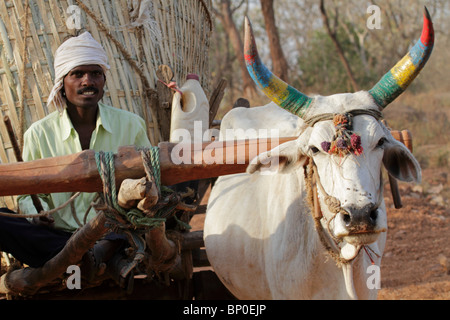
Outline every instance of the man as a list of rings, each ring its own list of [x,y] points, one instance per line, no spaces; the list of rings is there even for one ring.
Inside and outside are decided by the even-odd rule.
[[[106,54],[101,46],[87,31],[80,36],[71,38],[62,44],[55,53],[55,84],[48,98],[48,105],[53,104],[57,110],[46,117],[32,124],[24,135],[23,160],[27,161],[76,153],[88,149],[117,152],[119,146],[134,145],[141,147],[150,147],[144,120],[135,114],[105,105],[99,102],[103,96],[106,78],[105,74],[109,67]],[[28,220],[21,218],[0,217],[0,249],[11,254],[20,261],[32,267],[39,267],[62,250],[69,237],[82,225],[84,221],[89,221],[96,213],[90,206],[96,194],[82,193],[73,203],[49,217],[38,217]],[[67,201],[73,195],[69,193],[57,193],[39,196],[44,210],[56,208]],[[120,235],[110,234],[95,247],[105,261],[105,248],[117,248],[116,239],[123,239]],[[18,200],[20,211],[25,214],[37,214],[30,196],[21,196]]]

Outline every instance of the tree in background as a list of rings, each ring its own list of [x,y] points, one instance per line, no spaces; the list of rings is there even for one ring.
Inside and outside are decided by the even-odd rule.
[[[435,25],[436,43],[431,60],[419,78],[412,85],[408,91],[412,93],[422,90],[450,90],[450,82],[444,80],[450,72],[448,61],[450,54],[446,46],[450,33],[450,0],[373,0],[369,2],[357,0],[327,0],[325,4],[327,17],[332,31],[338,40],[358,88],[368,90],[414,45],[420,35],[423,19],[423,5],[427,6]],[[245,14],[249,16],[252,21],[261,57],[272,71],[282,77],[282,72],[275,71],[278,58],[272,58],[272,53],[269,45],[271,36],[278,34],[279,41],[289,72],[288,82],[305,93],[326,95],[339,92],[355,91],[343,63],[336,51],[336,47],[328,33],[320,9],[321,0],[253,0],[231,1],[227,0],[228,5],[233,4],[232,13],[235,21],[243,22]],[[232,105],[240,96],[252,100],[244,91],[244,79],[241,75],[241,68],[236,59],[242,59],[243,53],[234,49],[231,39],[227,40],[225,36],[220,36],[220,45],[213,43],[211,49],[218,63],[212,64],[213,71],[220,69],[223,76],[233,83],[233,90],[229,90],[227,104]],[[370,16],[368,9],[369,5],[377,5],[380,9],[381,24],[379,29],[369,29],[366,24]],[[215,32],[226,32],[222,20],[219,16],[216,20]],[[266,21],[263,5],[273,8],[273,17]],[[242,23],[235,24],[238,36],[243,39]],[[216,8],[225,0],[212,0]],[[272,21],[276,31],[269,31],[268,25]],[[260,101],[251,101],[251,106],[260,105]]]
[[[270,55],[272,62],[272,72],[285,82],[289,82],[289,75],[288,77],[289,67],[283,51],[282,47],[280,43],[279,33],[276,24],[275,20],[274,7],[274,0],[260,0],[262,11],[264,18],[266,32],[268,36],[269,40]]]
[[[247,70],[244,59],[243,54],[243,44],[241,34],[238,29],[233,19],[233,13],[240,8],[245,1],[241,1],[236,7],[231,7],[231,0],[220,0],[219,9],[214,9],[214,14],[218,17],[222,24],[223,29],[226,33],[234,50],[236,58],[239,64],[241,77],[242,81],[242,85],[243,93],[249,98],[254,98],[257,94],[256,87]]]
[[[356,80],[351,67],[344,53],[343,49],[339,40],[337,36],[337,32],[336,31],[338,23],[337,22],[338,12],[336,9],[335,16],[335,27],[333,28],[331,27],[328,15],[326,11],[325,4],[325,0],[320,0],[320,10],[322,17],[323,23],[326,29],[329,36],[333,43],[337,53],[344,68],[354,91],[359,91],[359,86]]]

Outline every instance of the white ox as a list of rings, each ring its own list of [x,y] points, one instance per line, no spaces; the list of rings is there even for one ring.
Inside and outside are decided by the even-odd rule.
[[[221,133],[228,129],[280,129],[280,136],[299,136],[296,140],[285,143],[255,158],[244,174],[219,177],[210,195],[204,229],[205,244],[209,261],[225,286],[239,299],[346,299],[351,298],[372,299],[377,297],[377,268],[369,268],[373,263],[379,267],[386,240],[387,220],[383,195],[382,164],[392,176],[403,181],[421,181],[421,171],[418,163],[406,147],[394,139],[387,128],[379,121],[381,110],[405,89],[427,61],[433,47],[433,27],[426,10],[421,40],[371,91],[325,96],[308,97],[284,83],[268,71],[259,59],[249,21],[246,18],[246,59],[249,71],[262,90],[277,104],[248,109],[238,108],[229,112],[222,121]],[[347,151],[339,153],[339,149],[330,150],[330,142],[336,146],[338,139],[344,139],[347,134]],[[351,120],[352,124],[342,130],[336,114],[346,114],[345,120]],[[275,160],[279,160],[278,172],[273,172]],[[310,177],[315,177],[317,183],[311,184]],[[264,170],[271,166],[271,174]],[[408,84],[399,84],[400,78]],[[350,145],[354,136],[356,145]],[[420,53],[421,59],[415,59]]]

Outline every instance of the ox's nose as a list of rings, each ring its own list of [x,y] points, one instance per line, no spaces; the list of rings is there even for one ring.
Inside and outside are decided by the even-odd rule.
[[[373,204],[368,204],[363,207],[349,207],[345,208],[345,212],[341,213],[343,221],[349,233],[357,233],[372,232],[376,226],[377,222],[378,214],[378,208]]]

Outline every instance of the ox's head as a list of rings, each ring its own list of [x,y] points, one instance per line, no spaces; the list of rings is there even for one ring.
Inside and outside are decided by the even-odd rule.
[[[264,168],[263,164],[272,163],[269,158],[278,157],[280,172],[303,166],[307,158],[316,172],[318,195],[322,210],[323,218],[321,222],[328,229],[330,236],[346,250],[340,254],[349,259],[357,254],[357,248],[371,243],[377,240],[380,233],[386,231],[387,222],[382,190],[381,168],[382,164],[392,176],[401,181],[421,181],[421,171],[418,163],[409,150],[401,143],[394,139],[387,128],[380,122],[381,112],[387,105],[400,95],[418,74],[430,56],[434,41],[433,27],[428,13],[425,8],[423,32],[421,38],[405,57],[401,60],[370,90],[354,93],[338,94],[326,97],[322,96],[309,97],[285,83],[271,73],[259,59],[250,23],[246,18],[245,55],[247,67],[253,79],[269,98],[284,109],[304,119],[304,130],[297,140],[285,143],[253,160],[247,171],[251,173]]]

